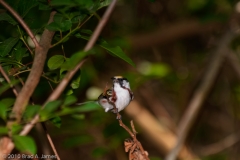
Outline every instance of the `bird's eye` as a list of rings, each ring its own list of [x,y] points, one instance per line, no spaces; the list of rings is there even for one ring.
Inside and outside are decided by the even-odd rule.
[[[107,95],[112,95],[112,91],[110,90],[108,90],[107,93]]]

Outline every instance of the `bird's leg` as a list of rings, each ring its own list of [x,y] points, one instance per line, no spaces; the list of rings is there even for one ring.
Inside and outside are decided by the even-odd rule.
[[[119,112],[116,113],[117,115],[116,119],[119,120],[121,120],[121,116],[122,117],[119,113]]]

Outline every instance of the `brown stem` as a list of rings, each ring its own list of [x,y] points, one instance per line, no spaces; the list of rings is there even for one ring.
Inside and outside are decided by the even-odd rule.
[[[48,131],[44,122],[41,122],[42,127],[44,130],[48,140],[53,151],[56,156],[57,160],[60,160],[60,158],[55,146],[49,133],[48,132]]]
[[[84,49],[84,51],[87,51],[91,49],[95,43],[100,34],[102,30],[106,24],[113,10],[114,9],[117,2],[117,0],[112,0],[111,4],[109,6],[103,16],[101,20],[100,20],[98,25],[94,31],[94,32],[91,37],[89,42],[87,44]]]
[[[16,11],[3,0],[0,0],[0,4],[1,4],[13,15],[22,26],[26,31],[27,33],[30,37],[35,45],[36,49],[37,48],[40,46],[37,40],[31,30],[28,26]]]
[[[16,122],[19,123],[21,119],[23,111],[24,111],[26,106],[28,103],[31,96],[39,81],[43,71],[44,64],[46,59],[47,53],[51,45],[52,38],[55,32],[45,29],[42,35],[39,46],[36,46],[35,53],[35,55],[31,71],[28,77],[26,82],[18,96],[15,103],[13,107],[12,114],[11,112],[10,118],[15,120],[16,118]],[[48,24],[49,23],[51,23],[56,12],[54,11],[52,11],[49,20]],[[11,125],[12,122],[9,122],[8,125]]]
[[[178,135],[178,139],[175,146],[167,156],[165,160],[175,160],[185,141],[193,124],[196,117],[199,111],[209,92],[216,78],[224,59],[229,51],[228,45],[234,36],[235,35],[231,32],[225,34],[220,42],[216,52],[214,56],[211,61],[209,68],[207,68],[206,73],[206,74],[203,78],[202,82],[198,88],[195,92],[188,106],[186,111],[182,117],[179,124]]]

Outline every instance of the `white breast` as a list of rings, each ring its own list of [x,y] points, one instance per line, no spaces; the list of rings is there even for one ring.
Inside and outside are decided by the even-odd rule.
[[[123,89],[119,84],[115,84],[114,89],[117,98],[115,104],[118,109],[118,113],[119,112],[122,110],[130,103],[131,99],[129,92],[127,89]]]

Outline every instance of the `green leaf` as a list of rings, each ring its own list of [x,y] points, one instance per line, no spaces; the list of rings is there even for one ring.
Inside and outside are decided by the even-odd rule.
[[[61,65],[60,74],[61,76],[64,71],[68,71],[70,68],[70,58],[66,58],[65,62]]]
[[[131,65],[135,67],[135,65],[133,61],[127,56],[119,46],[113,46],[109,45],[106,41],[101,41],[98,45],[105,49],[114,55],[129,63]]]
[[[14,98],[4,98],[6,99],[2,99],[1,102],[2,103],[7,106],[8,109],[10,107],[14,104],[15,100]]]
[[[68,106],[77,102],[77,98],[75,96],[71,95],[70,95],[68,96],[67,96],[63,104],[64,106]]]
[[[37,0],[21,0],[20,4],[19,2],[18,5],[18,11],[22,18],[24,18],[30,10],[31,9],[36,6],[38,5]]]
[[[74,119],[81,120],[85,119],[85,115],[83,114],[74,114],[70,116],[74,118]]]
[[[56,110],[62,103],[60,100],[56,100],[54,101],[48,102],[44,108],[43,111],[50,113]]]
[[[1,13],[0,16],[0,21],[6,21],[11,24],[14,25],[18,24],[17,23],[8,13],[4,12],[5,13]]]
[[[113,46],[109,44],[104,40],[103,41],[102,39],[97,41],[97,45],[98,45],[106,50],[111,54],[120,58],[125,61],[131,65],[135,67],[135,65],[133,61],[127,56],[119,46]],[[81,38],[87,40],[91,39],[87,36],[84,36],[78,33],[79,34],[74,35],[78,38]],[[81,32],[91,35],[92,33],[92,31],[88,30],[81,30]]]
[[[15,135],[11,138],[13,138],[13,143],[14,141],[15,146],[19,151],[28,153],[32,154],[36,154],[37,148],[35,142],[31,137],[27,136],[21,136]]]
[[[61,30],[59,24],[55,22],[54,22],[50,23],[50,24],[46,26],[46,30],[47,29],[51,31],[60,31]]]
[[[54,16],[54,22],[53,22],[46,26],[47,29],[54,31],[62,31],[62,32],[70,30],[72,26],[72,24],[71,20],[69,20],[64,17],[63,16],[62,14],[58,13]]]
[[[74,110],[77,112],[89,112],[94,111],[100,109],[100,106],[94,102],[90,102],[85,104],[84,105],[75,107]]]
[[[66,31],[71,29],[72,25],[72,24],[71,20],[66,20],[62,22],[60,28],[62,32]]]
[[[100,9],[109,5],[112,1],[113,0],[102,0],[104,1],[100,2],[100,4],[98,8],[99,9]]]
[[[55,55],[51,57],[48,61],[48,65],[49,69],[53,70],[61,67],[61,66],[64,62],[65,59],[64,56],[60,55]]]
[[[66,95],[69,95],[73,94],[73,91],[74,90],[70,89],[66,91]]]
[[[3,135],[7,135],[8,133],[8,129],[9,128],[0,126],[0,136]]]
[[[23,116],[26,121],[29,121],[30,120],[40,111],[41,107],[40,105],[28,105],[25,111]]]
[[[4,92],[10,88],[11,88],[11,85],[8,83],[2,82],[2,86],[0,88],[0,95]],[[20,81],[16,80],[11,80],[11,84],[14,85],[15,85]]]
[[[23,65],[15,60],[8,58],[4,58],[0,57],[0,62],[5,62],[6,64],[10,64],[19,65],[17,66],[21,65]]]
[[[75,78],[74,78],[71,84],[72,89],[76,89],[79,88],[81,78],[81,74],[80,74]]]
[[[16,54],[14,55],[16,60],[19,62],[20,62],[25,55],[25,54],[27,50],[28,49],[22,47],[20,48],[15,48],[17,49],[13,48],[15,49],[13,54]]]
[[[0,56],[3,57],[7,55],[13,48],[14,45],[18,42],[19,38],[15,38],[11,37],[12,38],[9,38],[1,43],[0,44]]]
[[[55,117],[50,119],[51,122],[58,128],[60,128],[62,123],[61,118],[58,116]]]
[[[49,5],[41,3],[40,1],[39,4],[39,10],[51,10],[52,9]]]
[[[7,116],[7,111],[8,109],[7,105],[6,105],[2,102],[0,102],[0,117],[5,120],[6,120]]]
[[[19,134],[19,133],[22,129],[23,127],[19,124],[13,124],[11,127],[11,131],[13,135],[18,134]]]
[[[46,120],[51,117],[55,115],[54,114],[53,112],[63,103],[59,100],[55,100],[57,101],[52,101],[46,104],[46,105],[40,112],[41,121],[42,120]]]
[[[88,53],[89,52],[80,51],[76,53],[71,56],[70,59],[67,60],[66,63],[64,63],[62,67],[64,69],[61,69],[62,71],[67,70],[73,69]]]

